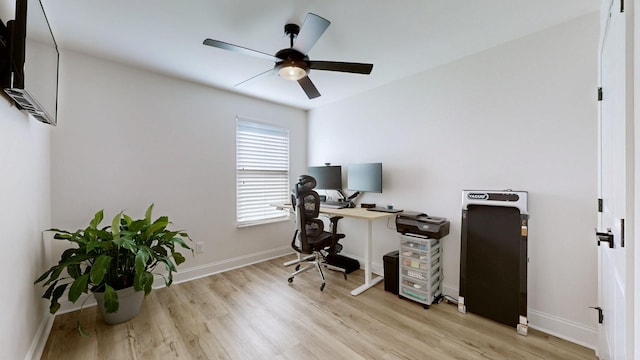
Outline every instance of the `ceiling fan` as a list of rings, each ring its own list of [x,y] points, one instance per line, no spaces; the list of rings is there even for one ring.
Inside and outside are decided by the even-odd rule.
[[[297,81],[305,92],[309,99],[318,98],[320,94],[308,75],[311,69],[316,70],[334,71],[363,74],[370,74],[374,64],[327,61],[311,61],[307,54],[330,25],[330,21],[312,13],[308,13],[301,28],[295,24],[286,24],[284,28],[285,35],[290,37],[290,48],[283,49],[273,55],[220,41],[207,38],[202,44],[218,48],[273,61],[275,62],[274,68],[266,71],[235,85],[236,86],[277,72],[279,76],[288,80]]]

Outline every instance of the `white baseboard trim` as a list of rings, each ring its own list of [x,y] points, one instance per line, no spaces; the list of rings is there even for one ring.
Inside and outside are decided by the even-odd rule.
[[[55,317],[47,311],[44,315],[30,346],[28,351],[25,357],[25,360],[35,360],[41,358],[50,332],[54,322]]]
[[[597,338],[598,330],[572,321],[549,314],[529,308],[527,311],[527,315],[530,327],[548,334],[594,350],[597,350]],[[456,285],[442,283],[442,288],[443,294],[457,299],[459,294],[459,287]]]
[[[594,328],[552,315],[541,312],[536,310],[528,309],[527,313],[530,327],[543,332],[583,346],[595,350],[597,349],[597,342],[598,330]]]
[[[223,260],[216,262],[200,266],[184,269],[178,268],[178,272],[173,274],[174,283],[181,283],[235,269],[276,258],[293,253],[293,249],[289,246],[279,248],[261,252]],[[163,279],[158,276],[154,282],[154,288],[159,288],[165,286]]]

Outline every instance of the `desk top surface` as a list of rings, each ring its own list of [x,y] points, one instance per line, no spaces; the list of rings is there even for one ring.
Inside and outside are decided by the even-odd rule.
[[[391,213],[375,211],[370,211],[364,208],[332,208],[320,207],[320,213],[332,215],[336,215],[340,216],[370,220],[391,217],[395,217],[397,213]],[[292,204],[272,204],[276,207],[282,209],[290,208]]]
[[[342,209],[325,208],[321,207],[320,212],[322,213],[347,217],[364,219],[371,220],[375,219],[391,217],[395,217],[397,213],[393,213],[374,211],[370,211],[365,208],[340,208]]]

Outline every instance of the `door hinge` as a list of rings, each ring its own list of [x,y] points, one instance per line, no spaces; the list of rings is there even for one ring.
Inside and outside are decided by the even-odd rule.
[[[598,322],[599,324],[603,324],[604,318],[603,311],[601,307],[589,307],[598,311]]]
[[[624,11],[624,0],[620,0],[620,12],[623,13]]]
[[[597,241],[598,246],[600,246],[601,242],[608,242],[609,246],[609,248],[614,248],[614,235],[610,230],[607,232],[598,232],[596,228],[596,236],[598,240]]]
[[[599,198],[598,201],[598,212],[601,213],[603,212],[603,199]]]
[[[603,92],[602,87],[599,87],[597,90],[597,97],[598,101],[602,101],[603,99]]]
[[[625,247],[625,220],[623,219],[620,220],[621,231],[620,238],[621,238],[620,242],[620,246],[623,247]]]

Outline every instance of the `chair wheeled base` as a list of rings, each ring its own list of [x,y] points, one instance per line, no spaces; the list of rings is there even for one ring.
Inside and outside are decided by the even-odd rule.
[[[312,255],[314,259],[306,261],[307,265],[304,268],[300,269],[300,262],[296,267],[296,271],[290,275],[287,282],[292,283],[295,276],[299,274],[307,271],[315,267],[317,269],[322,281],[321,285],[320,290],[323,291],[326,284],[324,274],[322,268],[323,260],[322,254],[318,251],[314,251]]]

